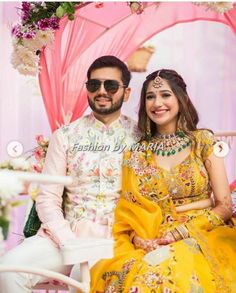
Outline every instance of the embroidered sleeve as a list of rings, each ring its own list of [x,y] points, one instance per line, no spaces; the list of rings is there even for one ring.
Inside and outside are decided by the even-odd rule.
[[[40,219],[42,223],[41,227],[44,229],[57,244],[61,244],[68,239],[72,239],[76,237],[72,231],[69,222],[64,218],[62,210],[62,197],[64,186],[59,184],[48,184],[46,185],[41,185],[40,191],[36,199],[36,208]],[[62,133],[61,128],[60,130],[55,131],[50,140],[49,146],[46,157],[43,173],[51,175],[59,175],[66,176],[66,151],[65,147],[66,143],[66,140]]]
[[[201,130],[198,137],[201,150],[201,156],[204,162],[209,156],[210,156],[213,151],[213,147],[215,143],[215,138],[213,134],[210,131],[206,130]]]

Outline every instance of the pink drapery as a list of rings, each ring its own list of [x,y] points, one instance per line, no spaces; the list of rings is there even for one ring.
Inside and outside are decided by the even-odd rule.
[[[199,20],[203,20],[220,22],[230,26],[232,30],[236,33],[236,7],[228,13],[220,14],[208,10],[203,6],[197,6],[190,3],[181,2],[175,3],[147,3],[145,10],[141,15],[131,14],[130,9],[125,2],[106,2],[101,9],[96,8],[94,3],[91,3],[82,8],[77,10],[75,19],[72,23],[65,18],[61,19],[60,28],[55,35],[55,41],[53,45],[46,48],[41,56],[41,62],[42,70],[39,77],[41,89],[49,121],[52,131],[65,122],[65,116],[73,121],[81,116],[87,107],[87,100],[84,85],[86,78],[86,72],[89,66],[97,57],[108,54],[117,56],[122,60],[126,60],[132,52],[148,39],[159,32],[178,23],[189,22]]]

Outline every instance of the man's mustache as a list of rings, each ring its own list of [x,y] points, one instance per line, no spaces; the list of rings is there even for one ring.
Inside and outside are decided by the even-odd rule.
[[[100,98],[104,98],[110,101],[112,101],[112,98],[108,96],[102,95],[97,95],[96,97],[95,95],[94,101],[96,101]]]

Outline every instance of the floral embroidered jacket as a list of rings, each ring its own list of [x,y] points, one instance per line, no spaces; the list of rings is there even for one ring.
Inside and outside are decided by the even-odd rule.
[[[123,151],[128,148],[139,139],[139,135],[136,124],[132,119],[122,115],[108,127],[96,119],[92,113],[83,117],[68,125],[61,128],[54,132],[50,141],[43,172],[48,174],[59,175],[68,175],[75,178],[73,185],[65,189],[66,198],[64,204],[64,208],[62,211],[62,195],[64,190],[64,186],[53,184],[41,186],[41,191],[37,197],[36,204],[37,211],[42,222],[42,224],[38,234],[42,236],[48,236],[56,243],[60,245],[64,243],[68,240],[77,237],[111,237],[111,225],[113,221],[113,210],[120,195],[121,187],[121,167],[123,156]]]

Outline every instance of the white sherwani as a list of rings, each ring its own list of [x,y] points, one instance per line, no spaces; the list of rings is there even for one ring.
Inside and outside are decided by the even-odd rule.
[[[95,118],[93,113],[77,120],[69,125],[61,128],[54,133],[51,139],[45,163],[44,172],[48,174],[59,175],[69,175],[75,178],[74,184],[66,189],[67,196],[65,208],[65,218],[61,209],[62,201],[63,186],[53,184],[42,186],[40,194],[37,196],[36,207],[40,218],[43,224],[38,234],[44,236],[49,235],[57,244],[61,244],[75,237],[99,237],[103,238],[111,237],[111,227],[113,220],[113,211],[120,194],[121,188],[121,168],[123,153],[124,150],[129,148],[138,138],[138,134],[136,123],[128,117],[122,115],[115,121],[107,127]]]

